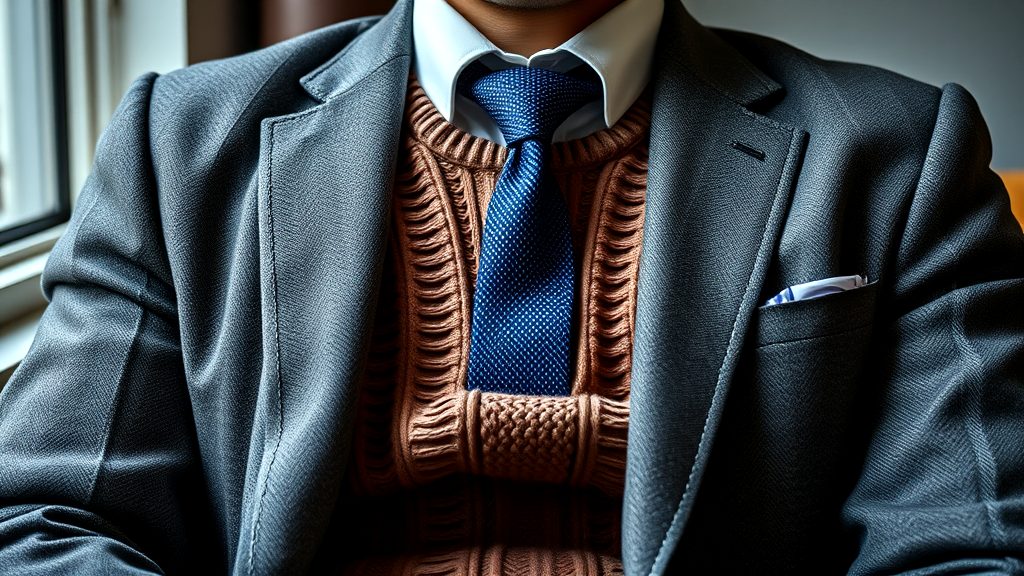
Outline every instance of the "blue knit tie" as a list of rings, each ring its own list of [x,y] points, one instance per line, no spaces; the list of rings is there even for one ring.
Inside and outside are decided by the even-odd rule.
[[[544,69],[518,67],[489,73],[467,83],[466,95],[482,107],[498,125],[506,141],[508,156],[487,208],[473,302],[471,340],[467,388],[491,392],[554,396],[570,394],[570,333],[574,300],[575,272],[567,206],[547,167],[549,145],[555,129],[580,107],[601,94],[598,84]]]

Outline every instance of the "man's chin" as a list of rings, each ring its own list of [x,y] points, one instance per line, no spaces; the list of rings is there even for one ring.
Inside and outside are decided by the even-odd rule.
[[[543,9],[560,7],[574,2],[578,0],[483,0],[483,1],[508,8],[519,9]]]

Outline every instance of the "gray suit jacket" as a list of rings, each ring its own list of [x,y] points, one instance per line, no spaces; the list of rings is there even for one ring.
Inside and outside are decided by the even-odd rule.
[[[645,224],[638,293],[622,546],[627,576],[698,572],[1000,574],[1024,571],[1024,240],[999,179],[988,169],[990,141],[974,99],[955,83],[938,89],[878,69],[821,60],[764,37],[703,28],[669,0],[657,51]],[[333,534],[352,519],[338,493],[348,453],[355,389],[366,351],[379,280],[411,49],[411,0],[401,0],[386,17],[342,23],[249,55],[136,80],[98,145],[95,168],[45,269],[41,286],[50,302],[31,350],[0,397],[0,574],[222,573],[261,574],[324,572],[346,551]],[[763,301],[789,284],[848,274],[867,274],[871,286],[818,299],[763,308]]]

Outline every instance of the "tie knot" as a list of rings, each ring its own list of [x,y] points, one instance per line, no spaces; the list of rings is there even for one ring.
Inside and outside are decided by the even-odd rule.
[[[600,86],[595,82],[540,68],[516,67],[478,75],[474,78],[471,71],[463,92],[488,113],[497,124],[506,140],[506,145],[510,147],[523,140],[533,138],[549,143],[556,128],[583,105],[600,96]]]

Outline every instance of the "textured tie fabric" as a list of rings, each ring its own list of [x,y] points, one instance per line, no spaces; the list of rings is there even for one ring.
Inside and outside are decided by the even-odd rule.
[[[500,127],[508,149],[507,159],[490,199],[486,214],[473,301],[468,389],[516,394],[561,396],[570,394],[570,333],[574,300],[575,271],[567,206],[547,167],[549,145],[555,129],[580,107],[601,94],[597,83],[543,69],[518,67],[489,73],[466,83],[466,95],[483,108]]]

